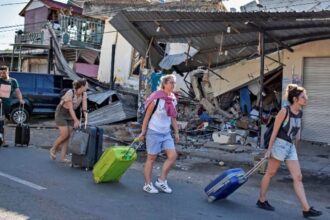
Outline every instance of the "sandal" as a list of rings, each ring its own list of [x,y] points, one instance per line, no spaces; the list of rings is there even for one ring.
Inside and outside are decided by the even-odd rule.
[[[54,153],[53,149],[50,149],[50,157],[52,160],[56,160],[56,153]]]

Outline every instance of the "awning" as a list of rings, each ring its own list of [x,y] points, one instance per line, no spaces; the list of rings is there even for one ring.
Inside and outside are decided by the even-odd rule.
[[[265,33],[265,54],[284,49],[288,49],[293,53],[292,46],[312,41],[330,38],[330,11],[312,12],[248,12],[242,13],[220,12],[215,13],[207,12],[182,12],[160,11],[122,11],[115,15],[110,22],[143,57],[148,51],[152,64],[157,65],[164,55],[164,50],[160,47],[159,43],[166,43],[171,42],[182,43],[186,43],[200,51],[189,61],[189,65],[181,64],[179,69],[186,72],[199,66],[207,66],[211,68],[220,67],[238,62],[244,59],[251,59],[258,56],[258,35],[260,31]]]

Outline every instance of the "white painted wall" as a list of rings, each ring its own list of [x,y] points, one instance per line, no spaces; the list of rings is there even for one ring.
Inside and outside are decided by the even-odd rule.
[[[39,73],[44,73],[46,74],[48,70],[48,65],[46,64],[34,64],[30,65],[30,71],[28,72]]]
[[[279,54],[282,62],[286,65],[283,68],[282,95],[282,101],[286,101],[284,97],[286,86],[290,83],[295,83],[303,85],[303,62],[305,57],[330,57],[330,40],[322,40],[310,42],[293,47],[294,51],[293,53],[283,49]],[[211,85],[215,96],[218,96],[243,85],[259,77],[260,67],[260,60],[259,58],[246,61],[245,60],[223,69],[214,70],[220,75],[229,80],[229,82],[220,79],[214,75],[210,76]],[[266,58],[265,59],[265,74],[279,66],[279,64]],[[274,59],[277,59],[278,54],[276,53],[268,55]]]
[[[291,53],[285,50],[285,58],[283,61],[286,65],[283,69],[282,93],[283,97],[282,98],[283,101],[286,100],[284,96],[286,87],[290,83],[295,83],[304,86],[303,79],[304,62],[304,58],[308,57],[309,58],[316,57],[314,58],[321,57],[330,57],[330,40],[319,40],[321,41],[316,41],[303,44],[293,47],[295,53]]]
[[[210,81],[214,94],[214,96],[218,96],[244,85],[246,85],[260,76],[260,59],[258,58],[256,59],[248,60],[244,60],[238,63],[228,67],[214,70],[218,74],[229,81],[226,81],[221,79],[217,76],[211,73],[210,76]],[[265,58],[265,74],[274,69],[280,66],[278,63],[269,59]],[[278,54],[276,53],[268,55],[274,59],[278,59]],[[279,55],[283,63],[284,53],[282,50]]]
[[[116,79],[116,82],[124,87],[129,87],[138,90],[139,81],[138,77],[134,76],[130,76],[130,71],[132,60],[132,56],[133,48],[123,37],[123,36],[118,33],[115,60],[115,71],[114,75]],[[98,74],[98,80],[102,82],[109,83],[110,79],[111,64],[112,44],[114,44],[116,40],[117,33],[115,29],[109,22],[109,18],[105,23],[105,27],[102,44],[100,62]]]

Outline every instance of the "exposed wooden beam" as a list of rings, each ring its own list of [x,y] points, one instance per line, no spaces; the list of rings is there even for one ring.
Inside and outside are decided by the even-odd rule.
[[[251,42],[239,44],[223,45],[222,47],[222,51],[234,49],[244,48],[245,47],[257,46],[257,41],[252,41],[254,42]],[[199,51],[199,54],[206,54],[210,53],[219,52],[219,47],[213,47],[211,48],[203,49]]]
[[[268,59],[280,64],[280,65],[285,66],[287,66],[285,64],[269,56],[265,55],[266,59],[267,57]]]

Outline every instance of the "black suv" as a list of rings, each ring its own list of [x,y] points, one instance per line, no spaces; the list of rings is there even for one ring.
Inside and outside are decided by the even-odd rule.
[[[12,98],[10,113],[6,116],[14,123],[18,123],[20,121],[27,122],[30,118],[31,115],[37,115],[54,114],[56,107],[60,100],[60,91],[65,88],[72,88],[72,80],[67,78],[63,76],[50,74],[34,73],[14,72],[10,72],[10,77],[15,78],[18,82],[19,86],[24,98],[25,102],[24,110],[20,107],[19,102],[14,94],[13,100]]]

